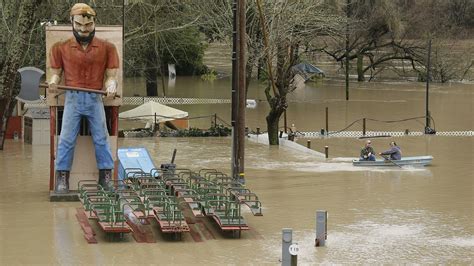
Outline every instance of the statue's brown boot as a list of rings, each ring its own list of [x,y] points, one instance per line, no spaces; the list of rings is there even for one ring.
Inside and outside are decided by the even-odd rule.
[[[69,192],[69,180],[70,172],[68,171],[58,170],[60,171],[56,171],[56,177],[55,188],[55,192],[59,194],[64,194]]]

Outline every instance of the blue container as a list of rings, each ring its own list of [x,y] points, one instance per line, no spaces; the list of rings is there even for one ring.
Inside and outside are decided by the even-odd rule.
[[[119,166],[118,169],[118,177],[120,181],[131,175],[140,171],[140,168],[143,173],[149,174],[153,168],[154,170],[155,166],[146,148],[135,148],[132,147],[128,148],[119,148],[118,151]],[[155,176],[159,176],[158,175],[155,170],[154,174]]]

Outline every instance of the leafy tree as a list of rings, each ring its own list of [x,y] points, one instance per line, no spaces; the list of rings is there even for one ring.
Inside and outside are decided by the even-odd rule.
[[[202,41],[202,37],[199,31],[195,26],[183,29],[165,33],[160,36],[160,46],[159,52],[161,55],[161,59],[165,64],[172,63],[176,63],[176,71],[182,75],[200,75],[207,71],[203,63],[203,57],[206,46]]]
[[[146,79],[147,93],[148,96],[154,96],[158,95],[157,86],[158,73],[162,78],[166,73],[168,64],[176,64],[177,73],[186,75],[197,74],[201,74],[205,69],[202,62],[204,50],[196,23],[198,16],[190,7],[190,4],[177,1],[165,0],[157,1],[145,0],[137,1],[130,1],[126,9],[126,32],[125,36],[126,50],[126,75],[144,75]],[[163,94],[165,94],[164,87]]]

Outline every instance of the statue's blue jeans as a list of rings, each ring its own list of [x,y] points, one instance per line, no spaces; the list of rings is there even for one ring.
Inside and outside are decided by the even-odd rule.
[[[62,124],[56,159],[56,171],[70,171],[72,166],[76,141],[80,128],[80,122],[82,117],[87,118],[95,149],[96,162],[98,169],[114,169],[114,163],[108,141],[108,132],[106,124],[105,112],[101,94],[83,92],[67,91],[66,94],[65,105],[62,120]]]

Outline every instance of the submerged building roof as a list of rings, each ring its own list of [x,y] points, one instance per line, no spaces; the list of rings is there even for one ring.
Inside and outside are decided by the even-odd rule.
[[[300,74],[305,80],[306,81],[315,75],[323,75],[324,77],[324,71],[317,67],[309,63],[303,63],[305,62],[301,63],[300,63],[292,67],[293,72],[296,74]]]

